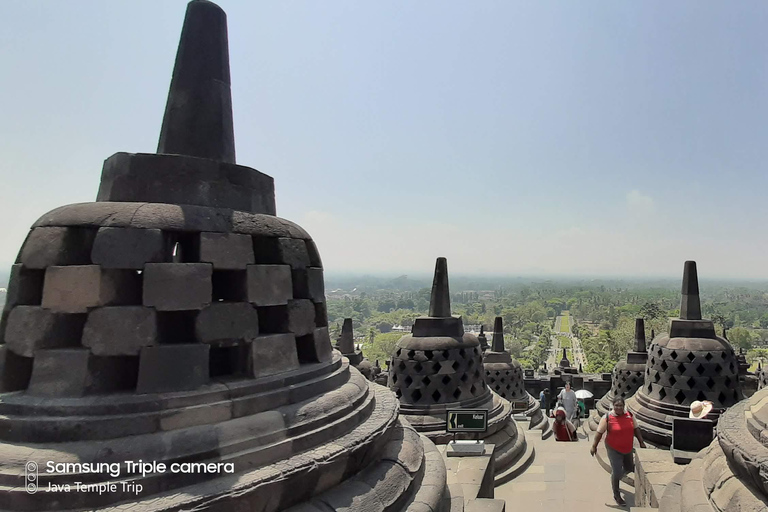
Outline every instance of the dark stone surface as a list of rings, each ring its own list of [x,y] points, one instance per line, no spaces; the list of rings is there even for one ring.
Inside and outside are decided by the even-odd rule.
[[[310,299],[315,302],[325,302],[325,295],[323,273],[322,269],[309,267],[309,268],[292,270],[293,294],[294,298]]]
[[[42,300],[43,285],[45,276],[45,272],[42,270],[29,269],[20,264],[14,264],[11,268],[5,302],[5,309],[9,309],[17,305],[40,305]]]
[[[206,344],[179,344],[142,348],[140,355],[139,372],[136,392],[140,394],[194,390],[208,383],[209,375],[209,352],[210,346]]]
[[[219,6],[210,2],[190,2],[188,5],[178,48],[157,152],[193,156],[225,162],[235,163],[235,151],[226,14]]]
[[[451,317],[450,295],[447,268],[447,262],[446,258],[442,257],[437,259],[436,264],[432,287],[429,313],[429,317]]]
[[[463,323],[461,317],[450,317],[420,317],[415,319],[412,331],[413,337],[436,337],[441,336],[456,337],[460,337],[464,335]]]
[[[247,235],[231,233],[223,233],[205,232],[200,234],[200,261],[205,262],[212,263],[214,270],[245,270],[246,266],[254,263],[253,246],[252,238]]]
[[[247,287],[248,301],[258,306],[269,306],[286,305],[293,296],[293,291],[291,269],[289,265],[247,265]]]
[[[16,354],[25,357],[33,357],[36,350],[47,348],[66,348],[79,346],[86,318],[85,314],[76,314],[56,313],[37,306],[16,306],[10,313],[5,336],[6,346]]]
[[[71,349],[45,349],[36,351],[34,359],[32,374],[27,393],[34,396],[63,397],[79,397],[84,395],[90,384],[90,378],[88,365],[90,356],[90,350],[79,348]]]
[[[275,215],[274,180],[268,176],[248,167],[190,156],[117,153],[104,161],[97,201],[164,203],[174,205],[193,205],[236,210],[259,214]]]
[[[34,227],[28,236],[20,252],[19,260],[26,268],[35,269],[44,269],[50,266],[61,265],[83,265],[91,263],[90,255],[96,233],[94,229],[75,227]]]
[[[20,356],[11,351],[6,345],[0,346],[0,392],[9,392],[27,389],[31,377],[33,361],[32,357],[26,357]]]
[[[345,318],[343,322],[341,333],[338,344],[338,347],[342,354],[351,354],[355,352],[353,329],[353,322],[352,318]]]
[[[123,305],[133,305],[141,303],[141,278],[135,271],[127,270],[103,269],[98,265],[78,265],[74,266],[58,266],[48,267],[45,273],[45,282],[43,290],[42,306],[55,312],[80,313],[86,313],[88,309],[100,306]]]
[[[167,204],[140,202],[100,202],[68,205],[52,210],[37,220],[33,227],[51,227],[74,226],[86,228],[117,227],[147,229],[159,229],[176,232],[230,232],[248,234],[257,237],[285,237],[306,240],[312,239],[303,228],[287,220],[270,215],[252,213],[225,208],[213,208],[184,204]]]
[[[299,365],[295,336],[289,333],[284,334],[278,334],[262,335],[254,339],[250,346],[250,366],[252,376],[256,378],[264,377],[298,369]]]
[[[312,334],[315,328],[315,310],[312,302],[304,299],[292,300],[288,301],[288,329],[297,336],[302,336]]]
[[[211,304],[200,311],[196,319],[195,330],[197,340],[204,343],[219,344],[230,344],[253,341],[259,334],[259,320],[257,310],[249,303],[230,303],[221,302]]]
[[[83,331],[82,343],[84,347],[89,347],[94,355],[105,356],[139,355],[141,348],[158,344],[159,337],[157,321],[157,315],[154,309],[141,306],[120,306],[98,308],[90,311]]]
[[[332,348],[329,330],[327,327],[319,327],[314,330],[313,335],[317,357],[319,362],[326,362],[331,360],[332,356]]]
[[[154,307],[159,311],[200,310],[212,301],[212,265],[207,263],[150,263],[145,266],[143,277],[143,305]]]
[[[503,330],[503,321],[501,317],[497,315],[494,322],[494,329],[492,341],[492,350],[495,352],[505,352]]]
[[[680,319],[689,320],[699,320],[702,318],[698,284],[697,269],[695,261],[685,261],[682,287],[682,296],[680,312]]]
[[[315,242],[311,240],[306,240],[306,245],[310,262],[310,266],[315,267],[321,268],[323,267],[321,258]]]
[[[108,227],[103,227],[98,230],[93,246],[91,257],[94,263],[106,268],[142,270],[146,263],[159,263],[171,261],[171,246],[163,232],[159,229],[147,229]]]

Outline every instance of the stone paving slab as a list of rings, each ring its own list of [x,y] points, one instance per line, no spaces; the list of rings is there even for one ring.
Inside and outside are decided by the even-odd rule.
[[[596,459],[590,456],[589,451],[592,440],[585,438],[573,443],[558,442],[552,437],[543,440],[531,435],[530,442],[535,444],[536,460],[525,472],[514,480],[495,488],[495,498],[506,500],[508,510],[524,510],[528,512],[550,512],[554,510],[567,510],[571,512],[586,512],[614,510],[628,510],[634,503],[634,489],[626,484],[621,483],[622,495],[627,503],[626,507],[620,507],[613,501],[610,479],[610,475],[601,468]]]

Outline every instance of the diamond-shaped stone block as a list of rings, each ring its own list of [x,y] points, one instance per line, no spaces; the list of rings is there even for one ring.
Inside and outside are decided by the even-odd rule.
[[[6,344],[15,354],[26,357],[33,357],[36,350],[47,348],[66,348],[79,346],[85,319],[85,315],[59,313],[48,310],[38,306],[16,306],[10,313],[5,335]]]
[[[209,354],[210,346],[206,344],[176,344],[142,348],[140,355],[138,383],[136,392],[140,394],[195,390],[209,381]]]
[[[207,263],[150,263],[145,266],[143,277],[143,305],[154,307],[159,311],[199,310],[212,302],[212,265]]]
[[[295,336],[288,333],[286,334],[277,334],[263,335],[255,338],[250,345],[249,366],[252,376],[256,378],[264,377],[298,369],[299,365]]]
[[[195,328],[196,339],[201,342],[221,345],[232,344],[251,341],[259,335],[259,320],[257,310],[249,303],[232,303],[218,302],[210,305],[201,310],[196,319]]]
[[[90,307],[113,305],[138,304],[141,300],[140,290],[141,290],[140,278],[135,271],[104,269],[97,265],[85,265],[81,266],[53,266],[46,269],[42,300],[42,306],[53,311],[71,313],[86,313]]]
[[[160,229],[121,228],[115,227],[101,227],[96,235],[91,256],[92,262],[106,268],[142,270],[146,263],[160,263],[170,261],[171,255],[171,250],[166,238]]]
[[[211,263],[215,270],[244,270],[246,266],[254,263],[253,243],[251,236],[243,234],[229,233],[204,232],[200,234],[200,261]]]
[[[94,355],[105,356],[132,355],[139,355],[141,348],[158,344],[158,333],[157,314],[154,309],[141,306],[119,306],[98,308],[90,311],[84,328],[82,340],[83,346],[89,347]]]

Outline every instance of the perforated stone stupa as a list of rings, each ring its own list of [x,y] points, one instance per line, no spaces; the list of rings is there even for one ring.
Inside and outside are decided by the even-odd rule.
[[[713,322],[702,319],[696,265],[694,261],[686,261],[684,269],[680,318],[671,320],[669,333],[660,335],[654,340],[648,352],[648,359],[643,386],[627,402],[627,407],[635,414],[645,439],[657,445],[667,447],[671,444],[672,426],[671,417],[688,417],[690,404],[694,401],[710,400],[714,405],[714,409],[707,417],[716,421],[725,409],[743,399],[738,374],[738,363],[735,352],[727,340],[716,335]]]
[[[400,339],[389,365],[389,386],[400,400],[401,412],[416,429],[440,444],[454,438],[445,432],[446,410],[459,408],[488,410],[489,428],[484,438],[495,445],[494,457],[497,479],[526,452],[525,436],[513,419],[510,403],[491,391],[486,384],[482,353],[477,337],[464,331],[461,317],[451,315],[446,258],[437,258],[428,317],[416,318],[411,334]]]
[[[634,350],[627,353],[626,359],[617,363],[612,372],[611,388],[596,404],[597,413],[602,417],[613,409],[613,400],[617,395],[626,399],[632,396],[643,385],[648,355],[646,348],[645,327],[643,318],[637,318],[635,322]],[[595,419],[591,418],[590,424],[594,423]],[[597,424],[594,425],[596,431]]]
[[[503,398],[514,403],[525,403],[525,413],[530,419],[530,428],[542,427],[547,421],[542,412],[540,404],[525,388],[524,372],[520,363],[507,352],[504,345],[503,328],[503,320],[501,316],[495,318],[491,350],[485,353],[483,363],[486,375],[486,382],[489,387]]]
[[[667,485],[659,504],[660,512],[755,512],[768,510],[768,411],[768,389],[764,389],[726,410],[719,418],[716,438],[710,445]]]
[[[193,0],[187,8],[157,154],[117,153],[105,161],[97,202],[64,206],[42,216],[33,226],[13,267],[1,330],[5,342],[0,349],[0,509],[15,511],[90,510],[238,510],[281,511],[297,505],[303,510],[386,510],[444,510],[446,470],[434,445],[398,418],[398,401],[387,389],[371,384],[332,348],[328,332],[321,260],[312,238],[298,225],[276,217],[273,178],[235,163],[226,16],[215,3]],[[116,484],[109,492],[28,492],[24,469],[29,461],[39,464],[38,488],[82,482]],[[45,471],[47,461],[61,463],[118,464],[120,472]],[[214,470],[172,472],[172,462],[214,464]],[[124,463],[138,460],[168,464],[142,475]]]

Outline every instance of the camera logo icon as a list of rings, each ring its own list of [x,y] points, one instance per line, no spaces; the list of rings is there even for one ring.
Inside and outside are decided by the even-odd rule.
[[[26,491],[30,494],[35,494],[38,489],[38,466],[36,462],[32,461],[28,461],[25,466],[25,475]]]

